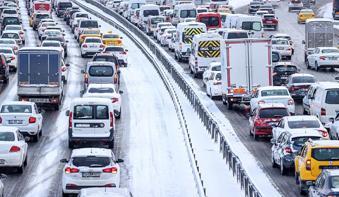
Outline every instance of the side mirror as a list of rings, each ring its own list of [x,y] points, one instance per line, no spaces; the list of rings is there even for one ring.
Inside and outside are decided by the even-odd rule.
[[[66,67],[70,67],[70,64],[66,63],[68,64],[65,64]]]
[[[124,92],[121,90],[119,90],[119,94],[123,94]]]
[[[125,52],[128,52],[128,49],[125,49]]]
[[[68,160],[64,158],[65,159],[61,159],[60,162],[61,163],[68,163]]]
[[[70,111],[68,109],[65,114],[67,116],[71,115],[70,114]]]
[[[271,144],[276,144],[276,140],[272,138],[271,141],[270,139]]]
[[[118,159],[114,162],[117,163],[121,163],[125,161],[122,159]]]
[[[329,118],[329,121],[333,123],[334,123],[335,119],[333,118]]]
[[[83,70],[80,71],[82,72],[80,73],[85,74],[85,71]]]

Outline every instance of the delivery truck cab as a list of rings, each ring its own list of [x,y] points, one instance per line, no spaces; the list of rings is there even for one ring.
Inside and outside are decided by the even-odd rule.
[[[206,32],[206,26],[204,23],[196,22],[182,22],[184,23],[179,23],[176,30],[175,43],[174,45],[175,57],[178,61],[188,60],[191,50],[191,46],[193,39],[194,36],[202,33]]]
[[[200,76],[208,67],[212,62],[220,62],[221,58],[220,57],[220,48],[222,37],[217,33],[203,33],[193,37],[193,39],[190,56],[189,61],[190,70],[194,77]]]

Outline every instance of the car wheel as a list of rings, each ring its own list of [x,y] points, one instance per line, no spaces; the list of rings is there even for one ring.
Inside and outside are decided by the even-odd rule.
[[[307,69],[311,69],[310,65],[308,60],[305,62]]]
[[[299,191],[301,195],[305,195],[306,193],[305,189],[304,191],[305,184],[302,180],[301,181],[299,176],[298,175],[299,179]]]
[[[280,168],[280,174],[282,175],[286,175],[287,173],[287,169],[284,167],[283,160],[281,157]]]
[[[315,70],[318,72],[319,71],[319,67],[317,62],[315,62]]]
[[[109,142],[108,145],[110,149],[113,149],[114,147],[114,140],[113,140]]]
[[[28,158],[27,153],[23,164],[26,168],[28,161],[27,156]]]
[[[308,115],[308,113],[304,108],[303,111],[303,115]]]
[[[39,136],[40,138],[39,132],[37,132],[36,135],[33,136],[33,140],[31,141],[35,142],[38,142],[39,140]]]
[[[277,168],[277,165],[273,157],[273,154],[271,158],[272,168]]]
[[[74,147],[74,143],[73,142],[69,140],[68,143],[68,147],[71,149],[75,148]]]
[[[24,170],[24,165],[23,165],[19,167],[17,167],[17,172],[20,174],[22,174]]]
[[[121,109],[120,107],[120,111],[115,114],[115,117],[118,119],[122,118],[121,117]]]
[[[69,195],[63,192],[62,191],[62,196],[64,197],[68,197]]]
[[[41,128],[39,134],[41,138],[42,134],[43,130]]]
[[[297,173],[295,171],[295,182],[298,186],[299,184],[299,177]]]
[[[56,111],[59,111],[60,107],[59,103],[58,105],[57,103],[54,108],[55,108]]]

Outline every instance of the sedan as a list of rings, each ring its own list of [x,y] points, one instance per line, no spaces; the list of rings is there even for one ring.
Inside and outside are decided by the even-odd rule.
[[[74,149],[69,160],[65,159],[62,159],[61,162],[66,164],[63,169],[62,180],[62,192],[64,197],[68,194],[75,194],[79,193],[82,188],[97,187],[119,187],[120,183],[120,168],[118,163],[122,162],[124,161],[120,159],[116,160],[114,154],[111,149],[97,148],[82,148],[78,149]]]
[[[62,57],[64,58],[66,57],[64,51],[64,50],[61,43],[59,41],[51,40],[45,40],[41,43],[41,47],[46,47],[51,48],[49,47],[60,49],[62,52]]]
[[[122,46],[108,46],[104,49],[104,53],[111,53],[117,57],[120,65],[124,65],[126,68],[128,64],[127,55],[128,50],[126,49]]]
[[[278,39],[272,39],[272,50],[278,51],[282,58],[287,58],[285,59],[291,60],[292,54],[292,47],[290,45],[289,41],[286,39],[280,38]]]
[[[23,29],[22,25],[7,25],[4,30],[5,31],[17,31],[19,34],[23,43],[24,45],[25,43],[25,33],[26,29]]]
[[[307,60],[306,64],[308,69],[314,69],[317,71],[318,71],[323,68],[330,68],[333,72],[334,70],[334,68],[338,68],[339,66],[339,49],[338,49],[334,47],[318,47],[314,49],[314,53],[307,56]]]
[[[12,30],[8,31],[4,31],[1,36],[1,39],[14,39],[17,43],[18,45],[22,45],[23,43],[23,42],[18,31],[15,31]]]
[[[46,29],[48,26],[55,26],[58,24],[54,22],[43,22],[42,24],[41,22],[38,28],[38,37],[40,40],[43,33]]]
[[[163,46],[168,46],[169,42],[172,37],[172,36],[176,31],[176,29],[174,28],[168,28],[170,29],[166,29],[162,35],[160,37],[160,45]]]
[[[24,168],[27,164],[27,155],[28,145],[25,141],[25,138],[22,136],[17,127],[14,127],[0,126],[0,167],[14,167],[16,168],[18,173],[23,173],[24,169]]]
[[[114,84],[97,84],[91,83],[93,84],[89,84],[88,87],[83,95],[83,97],[88,98],[86,97],[103,98],[107,98],[112,100],[113,110],[114,108],[115,117],[118,119],[120,119],[121,115],[121,95],[119,94],[124,93],[121,91],[117,92]]]
[[[0,38],[0,48],[3,47],[11,47],[15,53],[16,54],[19,49],[19,48],[18,44],[17,44],[15,39],[4,39]]]
[[[16,72],[17,68],[17,56],[13,50],[12,48],[8,47],[1,47],[0,49],[0,53],[4,54],[6,58],[8,66],[9,66],[10,70],[11,71]]]
[[[215,72],[211,72],[206,83],[206,94],[211,97],[211,99],[218,96],[222,96],[222,83],[221,78],[222,76],[220,71],[213,71]]]
[[[93,55],[97,53],[102,51],[103,50],[105,46],[102,42],[101,38],[95,37],[86,37],[82,44],[81,45],[81,49],[80,47],[81,53],[81,57],[85,57],[89,55]]]
[[[0,107],[0,126],[13,126],[17,127],[24,136],[28,136],[32,137],[34,142],[37,142],[42,134],[42,124],[43,118],[35,103],[31,102],[21,101],[13,101],[9,102],[4,102]]]

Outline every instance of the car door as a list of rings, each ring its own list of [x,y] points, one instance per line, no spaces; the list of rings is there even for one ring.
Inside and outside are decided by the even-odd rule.
[[[281,144],[284,138],[285,134],[286,133],[283,133],[279,136],[278,137],[275,144],[272,146],[275,148],[272,148],[273,153],[273,157],[276,163],[280,162],[279,157],[279,150],[281,146]]]
[[[277,139],[282,132],[286,130],[284,129],[285,125],[285,120],[283,119],[281,119],[277,126],[278,127],[273,127],[272,133],[273,135],[273,139]]]
[[[213,72],[212,71],[208,78],[206,84],[206,90],[209,94],[211,89],[212,88],[215,74],[214,72]]]
[[[321,174],[317,179],[314,186],[311,186],[309,190],[311,195],[309,196],[312,197],[320,197],[324,195],[321,195],[321,192],[325,182],[325,175],[323,174]]]
[[[39,110],[36,105],[35,103],[34,105],[34,111],[37,116],[37,118],[39,122],[39,127],[41,130],[42,126],[42,119],[43,119],[41,114]]]
[[[24,154],[23,156],[25,157],[27,153],[28,147],[27,142],[26,144],[25,139],[22,134],[18,131],[17,132],[18,144],[21,149],[24,150]]]

